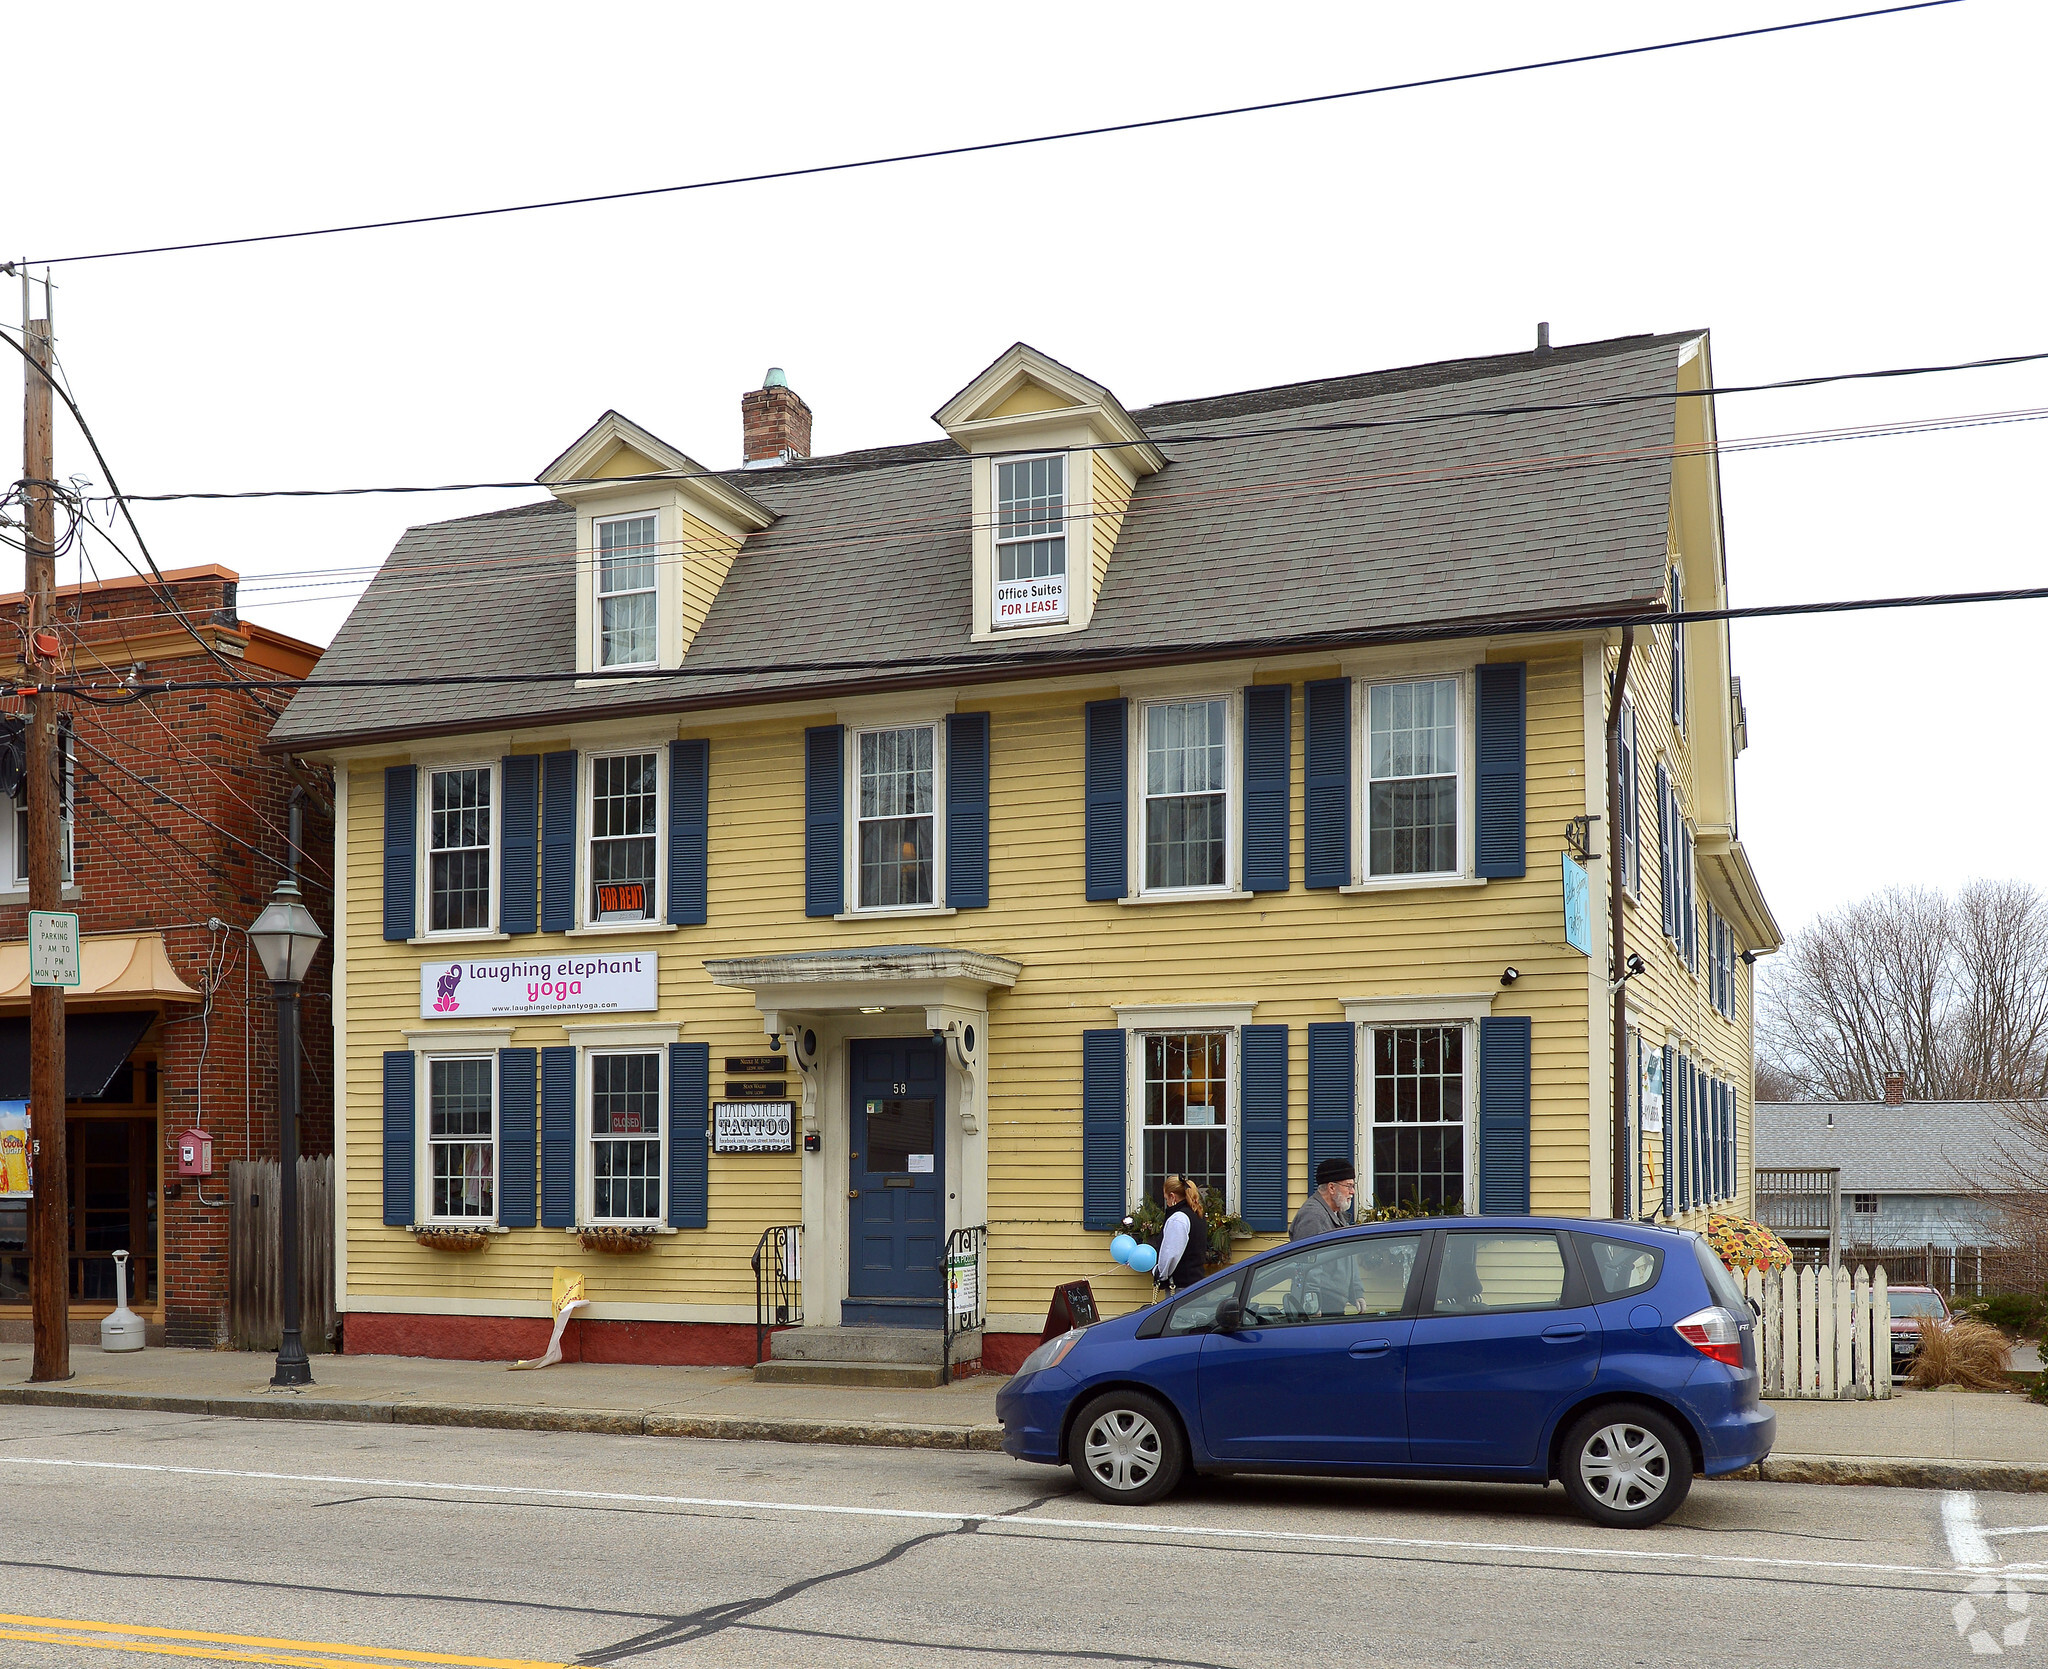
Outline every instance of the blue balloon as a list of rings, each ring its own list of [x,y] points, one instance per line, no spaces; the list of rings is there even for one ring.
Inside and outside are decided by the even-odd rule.
[[[1129,1262],[1133,1252],[1139,1244],[1128,1234],[1119,1233],[1110,1242],[1110,1252],[1113,1259],[1120,1264]]]
[[[1141,1274],[1148,1273],[1154,1268],[1158,1260],[1156,1248],[1141,1244],[1136,1246],[1129,1256],[1128,1261],[1129,1267],[1134,1271]]]

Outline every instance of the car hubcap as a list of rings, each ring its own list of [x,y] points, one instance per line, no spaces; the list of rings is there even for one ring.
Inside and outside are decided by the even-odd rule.
[[[1107,1487],[1120,1491],[1140,1489],[1155,1476],[1161,1463],[1161,1438],[1153,1423],[1142,1414],[1126,1408],[1105,1412],[1091,1426],[1084,1444],[1085,1460],[1091,1474]]]
[[[1580,1478],[1594,1498],[1605,1505],[1625,1511],[1639,1510],[1656,1502],[1668,1489],[1671,1473],[1671,1460],[1661,1440],[1647,1428],[1633,1423],[1619,1423],[1600,1428],[1584,1446],[1580,1463]]]

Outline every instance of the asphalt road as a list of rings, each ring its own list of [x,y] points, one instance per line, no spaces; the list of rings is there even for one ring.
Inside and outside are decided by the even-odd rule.
[[[1155,1510],[1108,1510],[1075,1491],[1065,1473],[982,1454],[253,1421],[21,1408],[0,1429],[0,1663],[25,1669],[251,1663],[387,1669],[394,1665],[898,1666],[1279,1665],[1930,1665],[1991,1655],[2048,1660],[2048,1636],[2026,1638],[2042,1590],[2008,1562],[2048,1558],[2048,1506],[2009,1496],[1739,1483],[1699,1484],[1676,1519],[1648,1534],[1601,1531],[1573,1516],[1558,1489],[1241,1479],[1200,1483]]]

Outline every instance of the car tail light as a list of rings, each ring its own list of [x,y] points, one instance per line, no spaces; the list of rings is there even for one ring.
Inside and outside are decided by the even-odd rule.
[[[1702,1354],[1732,1367],[1741,1368],[1743,1364],[1740,1330],[1736,1318],[1727,1310],[1717,1306],[1700,1310],[1676,1323],[1675,1331]]]

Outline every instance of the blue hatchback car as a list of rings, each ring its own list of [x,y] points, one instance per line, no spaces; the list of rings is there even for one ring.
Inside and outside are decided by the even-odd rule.
[[[1776,1416],[1762,1406],[1752,1312],[1736,1283],[1699,1235],[1623,1223],[1492,1217],[1398,1222],[1335,1232],[1248,1260],[1146,1310],[1047,1340],[1028,1358],[997,1399],[1005,1452],[1021,1460],[1069,1465],[1082,1486],[1103,1501],[1141,1505],[1166,1495],[1191,1471],[1561,1482],[1579,1511],[1602,1524],[1636,1528],[1659,1523],[1683,1502],[1695,1472],[1721,1476],[1759,1462],[1772,1448]]]

